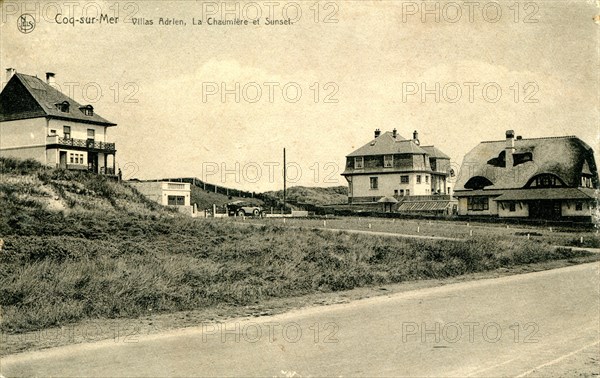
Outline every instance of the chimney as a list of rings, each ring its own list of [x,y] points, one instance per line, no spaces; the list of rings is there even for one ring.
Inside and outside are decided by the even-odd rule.
[[[7,68],[6,71],[6,82],[8,82],[16,72],[16,69],[14,68]]]
[[[379,137],[381,133],[380,129],[376,129],[374,133],[374,137],[377,138]]]
[[[413,140],[415,143],[415,144],[419,145],[420,143],[419,139],[418,138],[418,134],[417,130],[414,130],[413,135]]]
[[[505,158],[506,166],[507,168],[511,168],[514,166],[514,162],[513,155],[515,151],[514,140],[515,142],[515,134],[514,130],[507,130],[506,133],[506,137]]]
[[[46,81],[48,85],[53,86],[56,84],[55,79],[55,73],[51,72],[46,72]]]
[[[397,137],[397,130],[395,127],[393,130],[393,136],[392,134],[393,138],[395,138]]]

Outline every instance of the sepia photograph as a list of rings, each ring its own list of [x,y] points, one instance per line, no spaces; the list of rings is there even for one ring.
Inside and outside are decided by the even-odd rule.
[[[77,0],[0,0],[0,377],[600,377],[600,183],[597,164],[600,148],[600,0]]]

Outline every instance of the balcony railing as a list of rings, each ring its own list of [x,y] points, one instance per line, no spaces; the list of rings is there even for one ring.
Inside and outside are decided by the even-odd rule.
[[[60,146],[71,147],[76,147],[102,151],[109,152],[113,152],[116,150],[115,143],[111,143],[105,142],[95,141],[91,139],[82,139],[66,138],[58,136],[47,136],[47,144],[56,144]]]

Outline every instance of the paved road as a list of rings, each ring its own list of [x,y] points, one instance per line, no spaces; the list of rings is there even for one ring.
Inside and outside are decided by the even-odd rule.
[[[233,321],[221,326],[211,325],[141,338],[135,343],[107,341],[92,344],[78,345],[7,357],[2,360],[2,374],[7,377],[24,375],[51,376],[363,376],[512,376],[535,374],[599,343],[600,264],[594,263],[543,272],[461,283],[357,301],[351,303],[301,310],[277,316]]]

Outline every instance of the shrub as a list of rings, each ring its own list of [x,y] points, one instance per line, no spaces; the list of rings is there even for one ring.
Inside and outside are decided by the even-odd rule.
[[[34,173],[45,168],[43,165],[37,161],[33,159],[25,159],[25,160],[8,157],[0,157],[0,174],[6,174],[11,173],[20,175]]]

